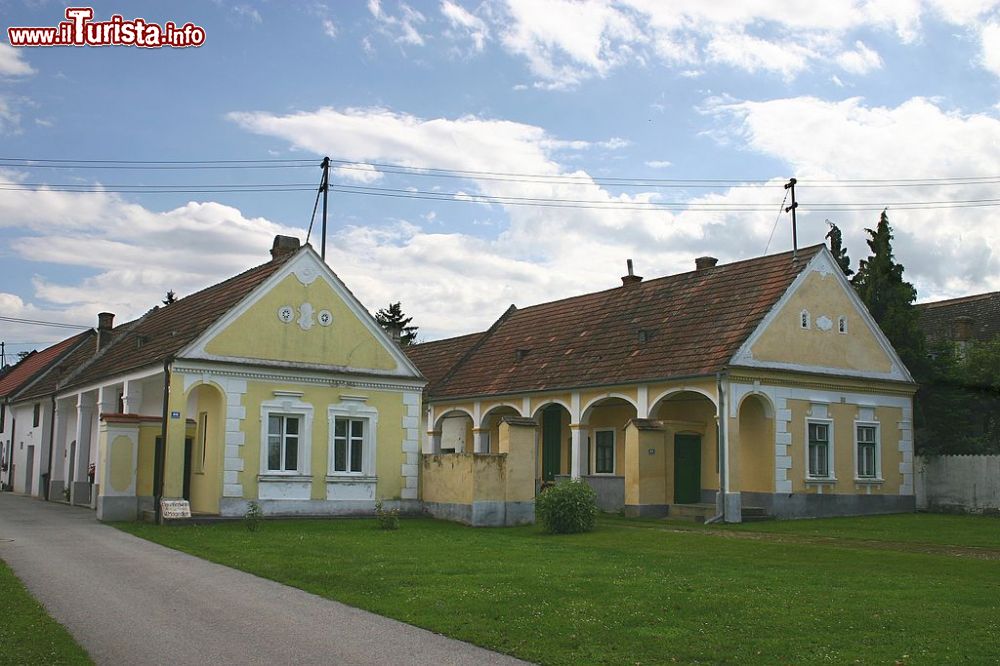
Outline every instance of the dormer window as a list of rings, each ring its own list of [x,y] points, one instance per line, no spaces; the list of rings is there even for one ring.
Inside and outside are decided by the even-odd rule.
[[[802,310],[800,314],[800,327],[803,329],[809,329],[811,324],[810,313],[806,310]]]

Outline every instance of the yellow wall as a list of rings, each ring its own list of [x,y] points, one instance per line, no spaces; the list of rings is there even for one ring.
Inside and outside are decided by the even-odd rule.
[[[136,496],[153,496],[153,479],[155,452],[155,439],[161,435],[161,424],[157,422],[147,422],[141,424],[139,428],[138,463],[137,467]]]
[[[198,392],[193,412],[186,416],[195,420],[196,428],[193,434],[192,457],[198,456],[200,452],[199,443],[203,436],[201,429],[200,415],[203,411],[208,414],[208,432],[205,438],[204,465],[200,472],[198,461],[193,460],[191,478],[191,511],[201,513],[218,513],[222,487],[222,470],[225,441],[225,399],[220,390],[212,385],[199,384],[189,390]]]
[[[312,442],[310,463],[312,477],[311,498],[326,500],[325,476],[328,470],[329,445],[330,439],[327,406],[341,402],[341,395],[366,396],[365,406],[378,410],[378,421],[376,433],[376,473],[378,477],[375,496],[386,499],[399,498],[402,487],[401,467],[405,459],[401,446],[405,435],[402,426],[404,408],[401,392],[338,388],[306,384],[286,384],[250,381],[243,399],[247,417],[241,422],[245,440],[242,450],[245,468],[238,476],[239,483],[243,484],[244,496],[255,499],[258,495],[258,476],[260,468],[261,436],[261,403],[275,400],[274,391],[301,391],[303,396],[296,399],[313,405]]]
[[[758,398],[750,397],[743,401],[739,411],[739,418],[735,420],[737,427],[731,434],[734,438],[734,450],[738,451],[738,456],[730,456],[737,459],[738,474],[732,477],[739,482],[730,487],[741,491],[762,492],[774,492],[775,450],[775,440],[773,426],[773,418],[766,417],[763,403]]]
[[[120,494],[126,492],[131,484],[133,466],[132,441],[128,436],[118,435],[110,442],[108,461],[110,465],[109,481],[112,489]]]
[[[855,483],[855,422],[858,417],[858,406],[853,404],[832,403],[828,405],[828,415],[833,421],[834,467],[835,483],[806,483],[806,420],[811,406],[808,401],[789,399],[788,404],[792,419],[787,428],[793,436],[790,451],[792,458],[792,467],[788,473],[794,492],[817,493],[821,484],[823,493],[832,494],[898,494],[901,483],[899,468],[902,456],[898,449],[900,437],[899,420],[903,417],[900,408],[876,407],[875,414],[880,426],[881,470],[884,484]]]
[[[339,366],[363,369],[397,370],[397,363],[387,349],[351,311],[321,275],[306,287],[293,275],[288,275],[259,301],[211,340],[205,347],[207,352],[214,355],[278,360]],[[306,331],[298,325],[299,307],[307,302],[314,307],[313,325]],[[315,322],[315,313],[323,309],[331,310],[333,317],[332,326],[322,326]],[[287,324],[278,319],[278,309],[288,304],[296,310],[295,318]]]
[[[594,475],[596,468],[596,438],[595,431],[611,428],[615,430],[615,464],[614,475],[624,475],[625,429],[625,424],[631,419],[636,418],[635,409],[630,405],[622,404],[596,406],[591,412],[589,420],[590,455],[591,461],[589,465],[590,473]]]
[[[887,373],[891,371],[891,359],[880,346],[873,332],[869,329],[836,276],[811,272],[752,347],[753,357],[760,361],[774,361],[802,365]],[[817,327],[817,320],[824,315],[833,321],[832,328],[824,332]],[[808,310],[810,315],[810,328],[804,330],[799,322],[802,309]],[[839,316],[846,316],[848,320],[848,331],[845,335],[836,330]]]
[[[467,453],[437,455],[423,455],[421,465],[421,498],[428,502],[456,504],[468,504],[474,501],[505,501],[507,492],[507,455],[499,454],[486,455]]]

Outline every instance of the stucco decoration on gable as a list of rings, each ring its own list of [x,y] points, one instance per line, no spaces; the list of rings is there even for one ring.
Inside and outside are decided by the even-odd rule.
[[[830,318],[825,315],[823,315],[816,319],[816,324],[817,328],[823,331],[828,331],[832,329],[833,322]]]
[[[300,315],[298,322],[299,325],[302,330],[309,330],[315,323],[313,316],[314,312],[313,307],[310,303],[306,302],[299,307]]]
[[[279,308],[277,314],[279,320],[286,324],[291,322],[294,318],[295,314],[294,308],[290,305],[284,305]]]
[[[304,287],[311,285],[319,275],[319,271],[307,257],[303,254],[296,262],[292,268],[292,272]]]
[[[809,268],[810,271],[819,273],[825,277],[829,275],[833,274],[834,270],[839,270],[839,267],[835,268],[830,262],[825,253],[819,253],[814,259],[811,266]]]
[[[320,325],[325,327],[330,326],[333,322],[333,316],[330,310],[324,309],[318,312],[317,316],[317,320]]]

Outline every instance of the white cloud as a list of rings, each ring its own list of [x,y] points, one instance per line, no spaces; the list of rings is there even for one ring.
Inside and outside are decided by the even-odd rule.
[[[334,174],[338,177],[360,183],[366,184],[376,182],[382,178],[382,173],[377,170],[373,165],[367,164],[347,164],[334,169]]]
[[[332,39],[336,38],[338,33],[336,24],[329,18],[322,19],[322,25],[323,31],[325,35]]]
[[[995,75],[1000,76],[1000,23],[992,21],[983,25],[980,34],[982,53],[982,63],[983,67]]]
[[[854,262],[868,253],[862,229],[874,226],[881,208],[887,206],[896,235],[894,246],[897,258],[905,264],[908,278],[916,283],[922,300],[1000,289],[1000,211],[995,207],[968,207],[915,209],[906,202],[966,201],[996,198],[990,184],[861,187],[809,181],[845,179],[921,179],[953,178],[994,173],[1000,160],[1000,119],[992,115],[946,111],[932,100],[916,97],[894,107],[867,106],[860,97],[828,102],[810,96],[757,102],[717,102],[707,110],[728,128],[730,141],[744,144],[747,149],[785,162],[798,179],[799,235],[805,244],[821,241],[827,216],[842,227]],[[838,210],[822,210],[823,204],[840,205]],[[847,203],[868,210],[843,210]]]
[[[483,51],[485,43],[489,37],[489,29],[484,21],[454,2],[447,0],[442,0],[440,8],[442,14],[447,18],[454,29],[461,29],[473,42],[476,51]]]
[[[831,63],[855,74],[864,73],[881,66],[879,54],[857,40],[858,30],[893,35],[902,43],[910,43],[920,38],[925,16],[974,31],[1000,4],[997,0],[896,0],[887,3],[862,0],[798,3],[792,6],[780,0],[735,3],[698,0],[582,0],[507,0],[489,15],[505,49],[524,58],[540,89],[571,89],[588,78],[605,76],[613,69],[630,62],[641,66],[654,62],[695,73],[707,64],[721,65],[751,72],[766,71],[792,78],[812,68],[828,68]],[[983,39],[984,50],[996,44]]]
[[[844,70],[854,74],[863,75],[873,70],[881,68],[882,64],[882,60],[879,54],[865,45],[862,41],[856,41],[854,51],[844,51],[836,56],[836,61]]]
[[[232,11],[239,17],[257,25],[262,24],[263,20],[258,10],[250,5],[237,5],[232,7]]]
[[[23,50],[15,48],[6,43],[0,42],[0,76],[10,77],[23,76],[27,76],[35,73],[35,71],[23,58]]]
[[[423,46],[426,42],[418,29],[418,25],[426,22],[426,17],[406,3],[399,3],[400,15],[396,16],[387,13],[383,10],[380,0],[368,0],[368,7],[369,11],[379,24],[381,31],[393,38],[396,42],[416,46]]]
[[[668,168],[672,166],[672,162],[664,160],[654,160],[650,161],[646,161],[645,164],[647,166],[654,169],[663,169]]]
[[[9,100],[0,96],[0,135],[20,133],[20,115],[13,107]]]

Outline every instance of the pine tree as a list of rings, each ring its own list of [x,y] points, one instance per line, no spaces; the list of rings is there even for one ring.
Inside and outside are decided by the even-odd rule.
[[[915,378],[925,377],[927,369],[926,345],[924,335],[919,323],[919,314],[913,303],[916,298],[916,290],[913,285],[903,279],[904,266],[896,262],[892,250],[893,236],[886,211],[883,211],[876,229],[866,229],[869,236],[867,243],[872,253],[868,258],[860,261],[859,269],[852,279],[852,284],[874,318]]]
[[[850,266],[850,259],[844,246],[843,248],[843,240],[841,231],[836,224],[826,220],[830,228],[825,237],[830,240],[830,250],[845,276],[849,277],[854,273]]]
[[[381,309],[376,313],[375,317],[380,326],[391,334],[398,331],[400,344],[406,346],[415,343],[417,336],[418,327],[409,325],[413,317],[406,317],[401,308],[401,302],[389,303],[388,308]]]

